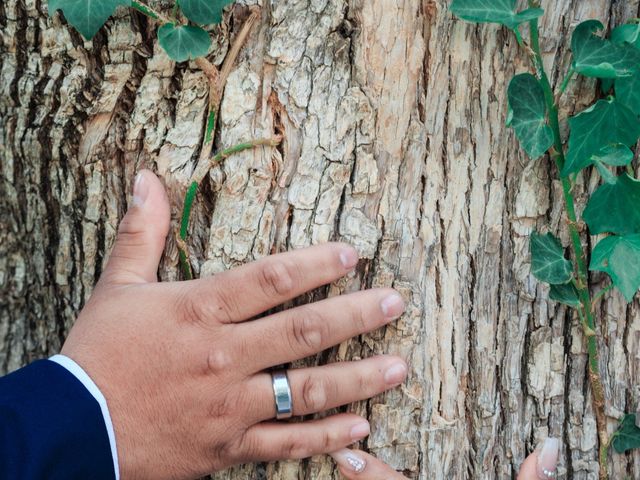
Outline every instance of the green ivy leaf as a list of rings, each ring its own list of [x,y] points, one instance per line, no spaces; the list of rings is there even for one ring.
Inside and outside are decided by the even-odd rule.
[[[569,282],[572,277],[572,263],[564,257],[564,250],[559,240],[553,235],[549,233],[542,235],[536,232],[532,232],[530,239],[531,263],[531,273],[539,280],[551,284],[563,284]]]
[[[572,35],[573,69],[585,76],[603,78],[617,78],[631,75],[637,70],[640,63],[640,51],[628,45],[614,43],[599,36],[597,32],[604,29],[603,24],[596,20],[589,20],[579,24]]]
[[[591,270],[606,272],[611,278],[613,283],[621,292],[627,301],[631,302],[635,294],[640,287],[640,234],[635,234],[626,236],[610,236],[600,241],[593,250],[590,266]]]
[[[173,24],[164,24],[158,30],[158,36],[159,42],[171,59],[180,62],[206,55],[208,52],[211,42],[209,35],[206,31],[199,27],[191,26],[176,26]]]
[[[467,21],[483,23],[498,23],[515,30],[521,24],[539,17],[543,14],[543,10],[539,8],[532,8],[524,10],[520,12],[516,12],[516,6],[517,0],[453,0],[450,9],[453,14]]]
[[[629,146],[634,144],[640,136],[640,119],[628,108],[614,99],[600,100],[594,105],[568,120],[571,132],[567,157],[562,173],[563,176],[576,172],[593,163],[593,156],[600,157],[605,156],[604,150],[618,145]]]
[[[537,159],[548,150],[553,143],[553,132],[546,122],[546,108],[543,89],[538,80],[533,75],[527,73],[514,76],[508,88],[508,98],[510,111],[508,124],[513,127],[522,147],[531,158]]]
[[[636,115],[640,116],[640,67],[633,75],[617,79],[615,83],[615,92],[618,100],[632,110]],[[622,43],[626,42],[640,50],[640,23],[634,24],[621,25],[613,30],[611,36],[613,42],[618,43]]]
[[[618,427],[611,440],[611,445],[617,453],[621,454],[626,452],[627,450],[640,448],[640,429],[636,424],[636,414],[625,414],[622,418]]]
[[[613,173],[602,163],[598,161],[594,161],[594,165],[598,171],[602,179],[608,184],[612,185],[616,183],[617,179],[614,173]]]
[[[62,10],[67,21],[76,29],[88,40],[92,38],[112,14],[118,6],[131,6],[131,0],[49,0],[48,5],[49,16],[53,16],[57,10]]]
[[[234,1],[232,0],[180,0],[179,6],[186,17],[194,23],[202,25],[216,24],[221,22],[224,7]]]
[[[617,79],[615,83],[615,92],[618,100],[629,108],[638,116],[640,116],[640,72],[637,72],[635,75]]]
[[[618,176],[614,184],[603,184],[592,195],[583,213],[584,220],[587,224],[592,235],[609,232],[621,235],[640,233],[640,182],[625,174]]]
[[[610,92],[614,85],[614,79],[604,78],[602,79],[601,80],[601,90],[603,94],[607,94]],[[628,77],[624,77],[622,78],[626,78]]]
[[[618,178],[604,165],[616,166],[625,166],[631,163],[634,157],[633,151],[627,146],[618,144],[618,145],[604,147],[600,152],[592,157],[593,162],[603,180],[610,184],[615,184]]]
[[[631,149],[625,145],[621,144],[607,146],[601,149],[597,154],[593,155],[593,160],[598,161],[611,166],[627,166],[633,159],[634,155]]]
[[[575,287],[572,283],[567,283],[565,284],[555,285],[551,285],[549,296],[551,300],[567,305],[574,308],[578,308],[582,305],[579,299],[578,293]]]
[[[628,43],[640,49],[640,23],[633,24],[629,24],[621,25],[613,29],[611,33],[611,40],[615,43]]]

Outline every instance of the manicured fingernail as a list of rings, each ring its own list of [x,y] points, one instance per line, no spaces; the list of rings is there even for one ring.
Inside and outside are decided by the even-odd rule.
[[[404,302],[401,296],[396,292],[394,292],[383,299],[380,306],[382,311],[384,315],[387,320],[392,320],[399,317],[403,313],[404,309]]]
[[[546,439],[539,450],[538,454],[537,469],[537,474],[540,480],[546,480],[555,479],[559,452],[559,440],[551,437]]]
[[[401,383],[405,380],[407,373],[407,366],[403,363],[397,363],[392,365],[385,371],[384,378],[386,385],[396,385]]]
[[[351,428],[350,435],[353,441],[357,441],[369,435],[370,431],[370,427],[368,422],[361,422]]]
[[[356,250],[352,248],[345,248],[340,254],[340,260],[342,264],[345,269],[351,269],[357,265],[358,259],[358,254]]]
[[[352,451],[348,449],[343,449],[329,454],[338,465],[346,469],[359,473],[363,472],[366,466],[366,461],[361,457]]]
[[[149,185],[144,175],[140,172],[136,176],[133,189],[133,200],[132,202],[134,206],[142,206],[147,198],[149,191]]]

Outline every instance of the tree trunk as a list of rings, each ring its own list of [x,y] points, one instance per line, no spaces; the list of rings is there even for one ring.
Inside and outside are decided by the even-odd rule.
[[[596,479],[597,436],[588,380],[585,342],[578,322],[565,308],[548,300],[548,289],[529,274],[528,234],[535,228],[550,228],[568,242],[557,175],[550,160],[529,161],[505,126],[507,81],[530,65],[508,30],[492,26],[476,26],[453,19],[444,0],[280,0],[261,2],[260,18],[230,75],[223,96],[216,150],[249,138],[283,134],[283,145],[234,155],[211,171],[197,197],[189,241],[192,263],[198,276],[207,276],[268,254],[331,240],[350,241],[362,255],[356,274],[302,300],[307,301],[373,286],[393,286],[405,296],[408,311],[396,324],[346,343],[304,364],[339,361],[386,352],[402,355],[410,365],[409,378],[402,388],[347,408],[371,419],[372,433],[362,446],[412,478],[511,478],[539,439],[551,434],[562,439],[560,478]],[[195,65],[170,62],[157,43],[154,24],[123,9],[88,43],[58,17],[50,19],[41,0],[5,0],[0,6],[0,196],[0,372],[11,371],[35,359],[57,352],[102,270],[127,203],[134,171],[147,167],[159,173],[169,190],[175,226],[187,182],[198,158],[206,116],[207,82]],[[601,362],[611,432],[622,412],[636,410],[640,396],[640,313],[637,302],[627,307],[620,295],[611,292],[598,303]],[[597,17],[610,26],[639,15],[639,0],[546,0],[542,31],[544,57],[554,82],[561,80],[569,64],[569,34],[578,21]],[[220,479],[326,479],[339,477],[328,458],[316,457],[306,461],[237,467],[213,476]],[[211,60],[220,65],[253,0],[235,6],[218,29]],[[580,79],[572,82],[561,113],[566,116],[595,98],[595,82]],[[640,455],[612,455],[611,478],[640,478]],[[164,280],[179,279],[177,245],[171,234],[159,275]],[[578,193],[582,206],[596,179],[585,178]]]

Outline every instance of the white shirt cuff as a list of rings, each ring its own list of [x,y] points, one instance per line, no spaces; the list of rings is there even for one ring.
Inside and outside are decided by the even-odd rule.
[[[120,480],[118,459],[114,429],[105,398],[97,386],[83,369],[72,359],[63,355],[58,354],[51,357],[49,359],[65,368],[79,380],[98,402],[102,413],[109,440],[114,468],[115,476],[115,480]]]

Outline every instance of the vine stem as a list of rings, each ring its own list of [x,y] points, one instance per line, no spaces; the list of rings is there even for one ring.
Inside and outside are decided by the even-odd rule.
[[[549,122],[553,132],[554,144],[552,155],[558,169],[562,185],[564,202],[567,214],[572,247],[577,266],[577,278],[576,285],[584,316],[583,326],[585,331],[589,361],[589,377],[592,389],[592,397],[599,440],[599,480],[608,480],[607,455],[609,443],[604,409],[605,405],[605,393],[600,373],[597,337],[592,333],[596,331],[594,317],[589,289],[586,256],[581,241],[575,210],[575,202],[571,189],[571,183],[568,177],[561,174],[565,161],[562,138],[560,133],[558,109],[550,82],[545,70],[541,53],[539,38],[538,19],[529,21],[530,29],[530,42],[534,55],[534,62],[543,89],[549,117]],[[538,0],[530,0],[530,6],[536,6]],[[571,75],[566,76],[570,79]]]
[[[570,67],[570,68],[559,90],[559,96],[563,94],[568,86],[575,73],[574,67]]]
[[[254,9],[244,23],[237,37],[233,42],[220,71],[213,65],[202,57],[196,59],[197,66],[204,72],[208,79],[209,83],[207,120],[206,123],[205,134],[196,171],[201,164],[209,163],[215,137],[218,114],[220,106],[222,94],[229,73],[236,60],[241,49],[249,34],[251,29],[258,17],[258,12]]]
[[[131,3],[131,7],[136,10],[153,19],[158,20],[163,23],[172,23],[170,19],[158,11],[152,8],[144,3],[139,1],[133,0]]]
[[[172,11],[172,19],[177,22],[179,10],[179,0],[175,0],[175,2]]]
[[[602,289],[597,293],[593,296],[592,303],[592,305],[595,305],[597,301],[613,288],[613,284],[611,284],[606,287]]]
[[[176,237],[179,254],[179,263],[185,279],[189,280],[194,278],[189,260],[189,252],[187,242],[188,228],[191,209],[197,192],[198,187],[212,165],[234,153],[261,145],[278,145],[281,140],[280,136],[267,139],[260,139],[240,144],[223,151],[212,157],[213,148],[222,93],[229,74],[238,56],[241,49],[258,17],[259,9],[252,7],[251,12],[231,46],[220,71],[204,57],[200,57],[195,60],[196,64],[205,74],[208,80],[208,105],[204,136],[198,162],[190,180],[189,188],[186,193],[182,214],[181,228]]]
[[[199,185],[208,171],[214,164],[222,161],[231,155],[250,149],[256,148],[260,146],[269,146],[274,147],[280,144],[282,137],[278,135],[273,137],[257,139],[237,144],[221,151],[216,154],[211,158],[209,163],[194,172],[189,183],[189,187],[186,193],[181,217],[180,228],[177,239],[180,266],[185,280],[190,280],[194,278],[189,260],[188,249],[186,242],[191,211],[194,203]]]
[[[215,164],[220,162],[232,155],[243,151],[261,146],[269,146],[274,147],[280,144],[282,137],[278,135],[272,137],[249,140],[249,141],[237,144],[222,150],[211,157],[207,163],[199,165],[192,175],[191,178],[190,183],[195,182],[200,184],[208,172]]]
[[[243,24],[238,34],[234,40],[221,68],[219,84],[220,90],[222,90],[233,67],[240,51],[240,50],[246,41],[259,16],[259,8],[252,7],[249,16]],[[219,92],[220,97],[222,92]]]

